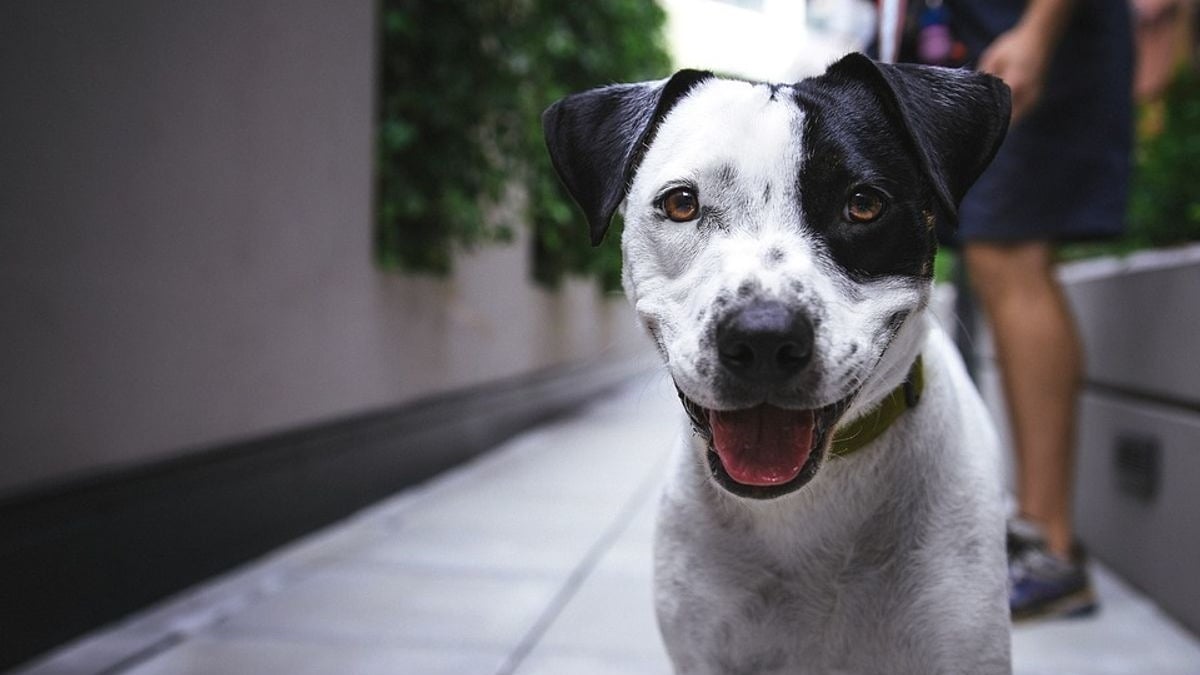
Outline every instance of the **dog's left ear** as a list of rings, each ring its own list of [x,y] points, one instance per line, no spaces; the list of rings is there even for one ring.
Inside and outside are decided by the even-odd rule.
[[[878,63],[861,54],[849,54],[828,68],[825,76],[851,79],[864,83],[875,91],[886,111],[896,119],[906,131],[920,165],[933,185],[946,216],[952,222],[957,222],[957,207],[968,190],[991,162],[1006,134],[1010,118],[1011,96],[1008,86],[996,77],[967,70],[903,64],[893,65]]]
[[[681,70],[669,79],[655,82],[613,85],[569,96],[553,104],[543,113],[542,120],[545,139],[553,165],[563,184],[582,209],[589,223],[592,245],[598,245],[602,240],[614,213],[625,197],[629,183],[658,126],[674,104],[697,84],[711,77],[712,73],[707,71]]]

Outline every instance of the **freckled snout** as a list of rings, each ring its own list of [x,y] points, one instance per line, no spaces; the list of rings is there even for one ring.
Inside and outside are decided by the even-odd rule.
[[[729,372],[741,379],[754,384],[771,385],[782,383],[804,369],[813,358],[814,330],[811,321],[805,312],[777,301],[757,300],[736,310],[719,323],[716,330],[716,341],[720,363]]]

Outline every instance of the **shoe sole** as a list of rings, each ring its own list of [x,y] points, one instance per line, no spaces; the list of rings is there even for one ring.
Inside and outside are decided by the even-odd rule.
[[[1014,623],[1021,623],[1034,621],[1042,619],[1063,618],[1078,618],[1094,615],[1099,608],[1093,590],[1089,587],[1037,607],[1013,612],[1012,619]]]

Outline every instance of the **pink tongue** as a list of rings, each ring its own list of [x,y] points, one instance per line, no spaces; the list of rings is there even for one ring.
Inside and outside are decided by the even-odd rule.
[[[725,470],[732,479],[741,484],[755,486],[766,486],[783,484],[796,478],[812,450],[814,419],[812,411],[787,410],[764,404],[751,409],[732,411],[709,411],[709,419],[715,448]]]

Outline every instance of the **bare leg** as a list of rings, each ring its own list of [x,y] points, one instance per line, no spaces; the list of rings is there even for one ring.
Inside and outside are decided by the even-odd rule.
[[[1054,272],[1052,250],[1046,242],[1009,244],[977,243],[967,245],[963,251],[969,272],[992,329],[1016,451],[1018,502],[1021,516],[1042,527],[1050,551],[1068,560],[1072,538],[1071,501],[1076,402],[1082,371],[1082,350],[1072,316]]]

